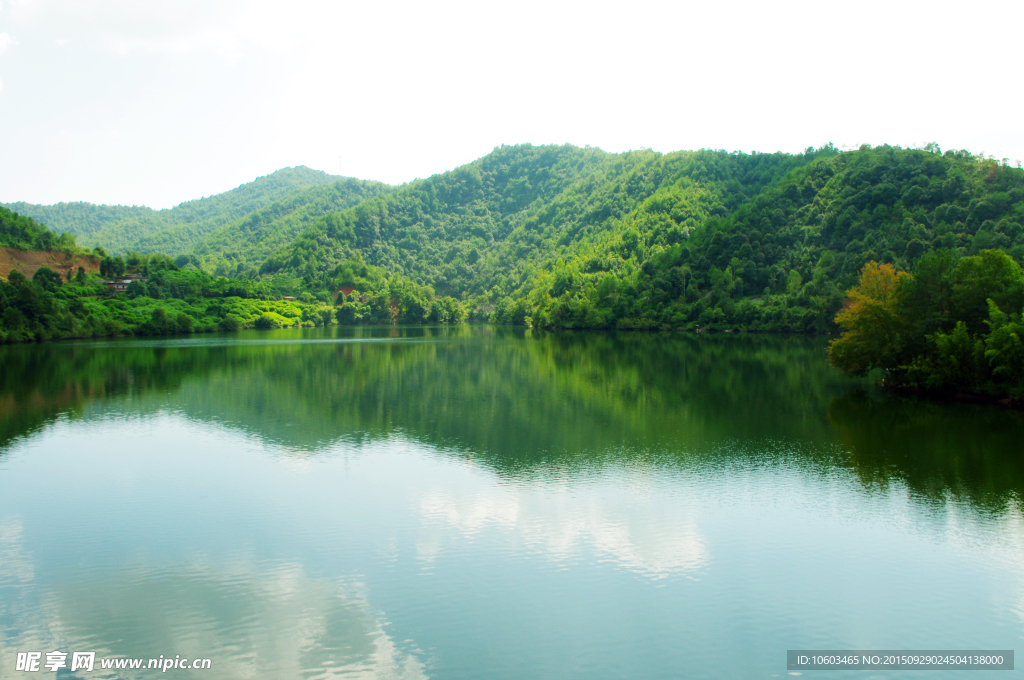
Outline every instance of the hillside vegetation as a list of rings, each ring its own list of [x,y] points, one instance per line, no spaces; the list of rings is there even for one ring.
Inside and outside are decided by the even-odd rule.
[[[359,319],[372,323],[459,323],[467,316],[460,301],[433,295],[433,291],[375,269],[366,268],[364,281],[377,292],[338,307],[305,291],[297,297],[283,294],[295,291],[280,288],[281,281],[270,279],[256,282],[214,277],[200,271],[178,268],[168,256],[132,254],[127,260],[119,256],[104,258],[99,266],[102,278],[79,266],[76,272],[61,273],[46,266],[36,268],[31,278],[16,270],[9,273],[6,281],[0,281],[0,343],[126,335],[159,335],[238,330],[250,328],[267,329],[296,326],[311,327],[353,323],[352,312],[356,306],[361,310]],[[133,281],[122,294],[110,290],[103,284],[106,277],[123,275],[128,271],[146,279]]]
[[[23,203],[5,204],[9,208],[45,224],[55,231],[74,235],[80,244],[91,247],[100,246],[111,252],[141,251],[180,255],[202,238],[231,222],[262,208],[301,189],[333,183],[341,178],[301,166],[281,170],[222,194],[186,202],[167,210],[156,210],[139,206],[109,206],[78,202],[46,206]]]
[[[189,262],[218,276],[246,276],[253,279],[252,274],[270,254],[289,243],[320,216],[346,209],[393,188],[386,184],[345,178],[333,183],[297,191],[284,198],[228,224],[199,240],[179,260],[182,264]]]
[[[506,146],[466,167],[411,184],[346,211],[324,217],[264,263],[260,271],[264,274],[283,272],[302,277],[308,286],[343,284],[351,261],[361,261],[399,273],[451,295],[495,297],[533,290],[560,259],[577,260],[588,272],[609,271],[628,261],[644,257],[647,246],[636,241],[623,250],[618,244],[640,230],[651,243],[682,243],[711,216],[728,214],[774,181],[818,155],[834,153],[831,149],[794,156],[782,154],[737,155],[702,151],[663,155],[645,151],[614,155],[590,148]]]
[[[75,238],[69,234],[57,234],[47,228],[30,217],[18,213],[0,206],[0,247],[5,247],[23,251],[39,250],[74,250],[76,246]]]
[[[732,154],[714,151],[608,154],[588,147],[502,147],[467,167],[410,184],[314,222],[291,243],[272,254],[252,276],[283,274],[299,278],[310,291],[328,291],[354,283],[363,264],[377,266],[468,302],[475,317],[505,323],[568,328],[655,328],[732,327],[756,330],[821,331],[834,329],[834,318],[864,264],[875,260],[907,270],[923,254],[944,248],[960,257],[996,247],[1021,260],[1024,255],[1024,172],[966,153],[881,147],[841,153],[830,146],[800,154]]]
[[[882,369],[891,384],[1024,396],[1024,352],[1020,319],[1024,300],[1024,171],[964,152],[882,146],[841,152],[830,145],[798,154],[748,154],[706,150],[663,154],[645,150],[613,155],[593,148],[524,145],[503,148],[456,170],[398,187],[322,175],[301,167],[283,171],[222,195],[139,217],[135,213],[93,206],[89,238],[115,232],[119,241],[166,246],[165,255],[78,250],[72,234],[57,235],[26,215],[0,211],[0,244],[23,250],[56,249],[97,257],[106,276],[133,270],[151,277],[122,296],[108,292],[86,271],[60,276],[46,268],[0,287],[1,338],[13,340],[341,323],[453,323],[464,319],[547,328],[724,329],[845,333],[833,349],[833,362],[854,375]],[[173,218],[176,224],[146,231],[140,224]]]
[[[1024,269],[1003,251],[989,249],[958,260],[949,249],[928,253],[917,261],[913,274],[896,270],[892,265],[869,262],[862,271],[858,285],[849,292],[850,302],[836,318],[844,333],[831,343],[830,361],[850,375],[863,375],[880,368],[888,385],[944,392],[968,392],[1024,400]]]

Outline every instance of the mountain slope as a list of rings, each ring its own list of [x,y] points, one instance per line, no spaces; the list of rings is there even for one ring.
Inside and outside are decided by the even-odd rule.
[[[20,203],[6,204],[9,208],[46,224],[55,231],[71,233],[85,246],[100,246],[115,253],[135,250],[146,252],[161,252],[174,255],[184,252],[200,239],[227,224],[303,188],[333,183],[340,178],[300,166],[280,170],[224,193],[183,203],[170,209],[158,210],[136,206],[99,206],[87,203],[64,203],[48,206]]]
[[[685,241],[667,247],[652,241],[653,231],[637,230],[638,250],[630,254],[619,248],[620,263],[609,277],[588,273],[579,259],[545,272],[513,294],[531,315],[534,324],[564,327],[684,327],[716,325],[771,330],[828,330],[863,264],[874,259],[908,270],[923,253],[948,248],[956,258],[990,248],[1001,248],[1024,260],[1024,172],[961,152],[940,154],[927,151],[882,147],[828,156],[814,160],[727,216],[710,218]],[[600,254],[615,261],[614,247]],[[624,247],[629,241],[628,231],[621,240]]]
[[[17,202],[1,205],[45,224],[57,232],[74,234],[78,240],[87,241],[89,236],[111,224],[149,218],[158,211],[143,206],[97,205],[85,202],[63,202],[52,205],[42,205]]]
[[[644,150],[613,155],[590,147],[524,145],[500,148],[466,166],[399,187],[347,179],[289,191],[289,183],[319,175],[304,168],[287,170],[225,194],[153,214],[166,220],[171,212],[181,222],[133,238],[148,249],[168,251],[206,271],[265,284],[267,289],[292,296],[303,290],[323,302],[335,302],[336,290],[351,286],[371,295],[375,318],[385,318],[393,300],[452,295],[464,300],[477,320],[569,328],[657,328],[730,327],[786,331],[835,330],[833,319],[865,263],[875,260],[909,270],[923,254],[942,249],[956,259],[992,248],[1024,262],[1024,171],[966,153],[881,147],[842,152],[828,146],[798,154],[748,154],[703,150],[662,154]],[[134,223],[134,216],[90,232],[94,236]]]
[[[506,294],[516,289],[530,272],[619,233],[651,197],[670,212],[670,219],[643,225],[664,242],[682,239],[711,214],[727,214],[774,180],[826,150],[799,156],[780,154],[737,155],[711,151],[681,152],[665,155],[645,151],[615,154],[569,146],[541,147],[523,146],[498,148],[488,156],[453,171],[409,184],[344,212],[326,216],[264,262],[260,273],[269,274],[283,272],[301,276],[311,285],[320,280],[326,286],[336,266],[354,257],[431,285],[447,295],[481,294],[497,285]]]
[[[238,276],[256,268],[274,251],[286,245],[315,220],[323,215],[343,210],[393,189],[387,184],[345,178],[331,184],[303,189],[231,223],[204,237],[192,246],[187,255],[189,260],[198,267],[220,276]]]
[[[65,249],[74,248],[75,240],[72,236],[58,235],[30,217],[10,210],[6,208],[0,207],[0,247],[6,247],[22,251],[41,250],[49,250],[59,248]]]
[[[645,151],[614,155],[590,148],[505,146],[465,167],[402,187],[342,212],[326,215],[262,263],[261,273],[301,276],[310,289],[328,291],[348,284],[362,263],[378,266],[445,293],[471,299],[478,318],[555,327],[656,327],[733,326],[771,330],[827,330],[863,263],[873,259],[909,268],[918,256],[938,248],[954,249],[960,256],[995,246],[1024,259],[1024,172],[970,154],[880,147],[841,153],[830,146],[800,154],[735,154],[707,151],[661,154]]]

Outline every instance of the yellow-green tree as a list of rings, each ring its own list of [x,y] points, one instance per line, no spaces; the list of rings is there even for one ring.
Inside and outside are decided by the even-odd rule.
[[[905,343],[906,323],[899,313],[902,283],[911,278],[908,273],[896,270],[892,265],[870,261],[862,268],[858,285],[847,292],[848,300],[834,321],[843,329],[843,334],[829,345],[829,358],[831,363],[849,375],[862,376],[874,368],[897,369],[900,364],[901,351]]]

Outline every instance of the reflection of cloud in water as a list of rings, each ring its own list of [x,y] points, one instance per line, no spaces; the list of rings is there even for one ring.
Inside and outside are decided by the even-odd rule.
[[[22,597],[0,599],[0,623],[6,630],[0,645],[5,660],[18,650],[97,651],[97,657],[119,656],[146,659],[162,655],[212,659],[213,673],[217,678],[338,678],[418,680],[427,677],[422,663],[414,655],[400,649],[385,631],[380,614],[374,615],[361,587],[312,578],[297,564],[270,564],[241,560],[228,563],[205,563],[201,559],[173,566],[137,564],[120,569],[101,567],[80,574],[78,580],[59,582],[45,589],[32,585],[32,563],[26,559],[18,528],[9,522],[0,527],[0,586],[22,583]],[[194,671],[195,676],[212,677],[209,671]],[[175,671],[187,677],[191,671]]]
[[[33,565],[24,547],[23,528],[19,517],[9,517],[0,522],[0,586],[12,587],[31,582],[34,576],[34,570]]]
[[[653,578],[695,570],[707,563],[707,548],[688,504],[647,492],[638,494],[613,480],[609,483],[590,484],[560,489],[495,485],[484,490],[465,494],[439,490],[428,492],[421,498],[419,509],[427,525],[452,527],[471,539],[488,526],[516,532],[525,542],[559,562],[571,560],[588,547],[605,554],[626,569]],[[428,531],[418,546],[419,558],[430,563],[441,553],[444,537]]]
[[[1018,570],[1024,563],[1024,511],[1020,499],[1014,498],[1008,502],[1004,512],[990,515],[980,515],[967,503],[948,496],[943,517],[945,522],[944,535],[950,546],[967,555],[984,554],[989,562],[1000,563],[1011,570]],[[1008,606],[1020,623],[1024,625],[1024,584],[1018,578],[1012,586],[1013,591],[1006,594]],[[980,530],[979,523],[985,525],[984,530]]]
[[[33,624],[29,612],[33,609],[30,600],[30,587],[35,575],[35,570],[31,557],[25,547],[22,523],[20,517],[14,516],[0,521],[0,658],[5,664],[14,649],[6,646],[12,631],[30,628]]]

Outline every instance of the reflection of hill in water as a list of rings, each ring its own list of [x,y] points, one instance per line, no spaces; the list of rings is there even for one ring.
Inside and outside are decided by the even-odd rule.
[[[63,412],[71,417],[94,416],[106,410],[147,414],[170,408],[197,419],[224,423],[291,451],[313,453],[338,440],[367,441],[398,435],[480,460],[503,474],[527,474],[539,463],[589,467],[645,455],[667,464],[708,457],[728,443],[736,456],[764,455],[765,442],[785,442],[833,466],[829,443],[837,440],[853,452],[852,462],[864,480],[873,483],[896,475],[924,493],[945,489],[998,496],[1021,488],[1021,460],[1014,453],[1022,423],[1019,413],[925,403],[852,392],[853,384],[826,365],[823,339],[798,337],[604,333],[537,334],[519,329],[457,327],[452,329],[374,328],[316,330],[144,342],[58,344],[0,348],[6,371],[0,383],[0,446],[33,431]]]
[[[838,439],[851,454],[851,465],[864,483],[883,485],[897,479],[906,482],[913,492],[940,499],[948,491],[956,495],[966,495],[982,505],[1000,506],[1015,497],[1018,503],[1024,494],[1024,414],[989,406],[945,403],[886,395],[872,395],[856,390],[836,399],[830,404],[829,417]]]
[[[347,343],[291,346],[251,352],[231,352],[223,368],[194,381],[185,380],[171,403],[185,412],[204,419],[215,417],[295,449],[314,449],[341,437],[379,438],[399,433],[430,445],[472,452],[500,468],[514,468],[542,458],[586,457],[647,448],[691,448],[726,438],[769,437],[827,438],[826,405],[839,382],[813,354],[819,348],[794,345],[785,349],[749,342],[631,334],[619,335],[589,334],[549,336],[534,340],[500,332],[473,341],[454,338],[420,341],[410,338],[390,343]],[[819,414],[813,422],[806,420],[809,413]]]

